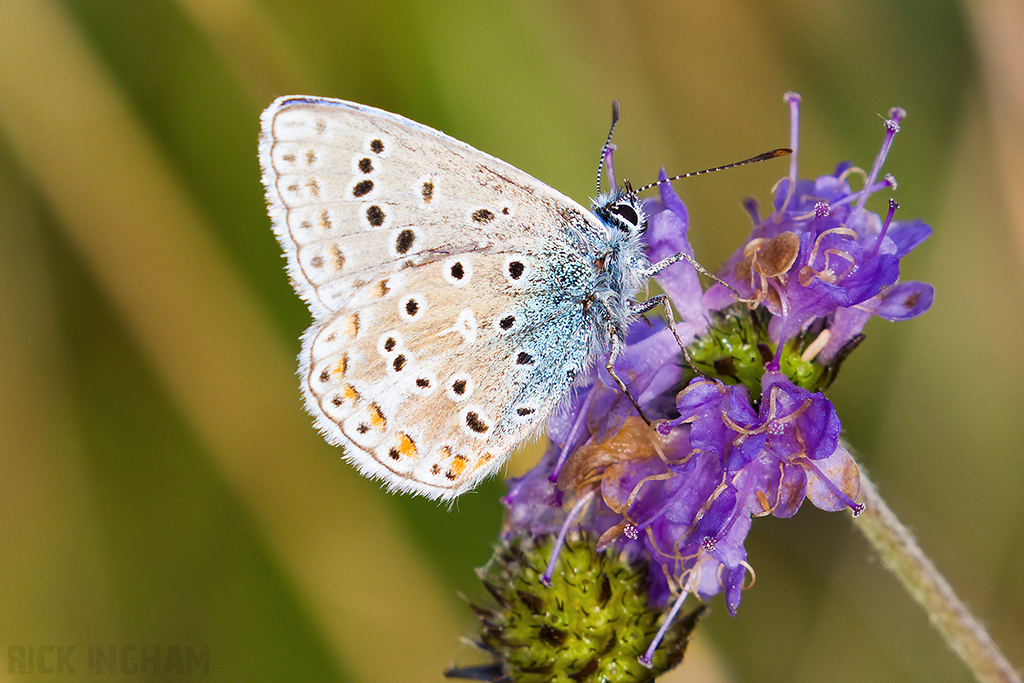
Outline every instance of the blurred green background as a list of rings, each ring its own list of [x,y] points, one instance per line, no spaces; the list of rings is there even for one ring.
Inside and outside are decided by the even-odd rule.
[[[0,645],[0,680],[56,680],[9,667],[12,647],[75,646],[69,680],[88,680],[88,647],[208,648],[210,673],[116,674],[104,680],[432,681],[452,662],[472,659],[458,638],[475,622],[457,592],[480,596],[472,570],[486,561],[500,522],[500,482],[492,481],[453,507],[387,494],[359,476],[316,434],[301,406],[293,362],[310,315],[289,286],[263,204],[256,153],[259,112],[278,95],[298,93],[339,97],[384,108],[438,128],[512,163],[582,202],[589,196],[613,98],[622,100],[616,170],[635,182],[736,160],[788,142],[786,90],[803,94],[802,176],[826,174],[843,158],[869,168],[883,136],[881,116],[896,104],[910,112],[885,169],[899,179],[900,218],[926,218],[936,234],[904,263],[903,278],[935,282],[937,303],[925,317],[896,326],[877,319],[830,394],[861,459],[890,503],[1015,663],[1024,663],[1024,501],[1021,262],[1024,251],[1024,5],[1018,2],[338,2],[279,0],[0,0]],[[733,619],[717,599],[675,681],[966,680],[966,673],[843,515],[808,508],[794,519],[755,522],[747,547],[758,578]],[[746,236],[749,225],[739,200],[750,194],[766,202],[784,161],[681,182],[677,189],[690,208],[697,257],[714,267]],[[515,457],[512,472],[531,466],[536,450]]]

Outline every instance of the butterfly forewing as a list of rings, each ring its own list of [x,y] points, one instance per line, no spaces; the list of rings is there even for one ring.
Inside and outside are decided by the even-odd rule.
[[[280,99],[263,114],[260,153],[269,210],[297,292],[308,301],[316,321],[304,338],[299,367],[307,406],[328,439],[345,447],[347,458],[366,474],[384,479],[390,488],[446,499],[459,495],[499,468],[511,450],[537,430],[572,383],[573,375],[593,355],[592,334],[583,310],[595,276],[586,258],[587,234],[602,228],[587,210],[519,170],[432,129],[380,110],[335,100],[293,97]]]

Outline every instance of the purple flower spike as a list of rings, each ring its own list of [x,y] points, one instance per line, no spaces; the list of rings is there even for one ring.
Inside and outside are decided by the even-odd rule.
[[[926,282],[899,282],[901,260],[931,235],[931,228],[921,220],[894,221],[898,205],[892,200],[884,217],[865,208],[872,193],[897,189],[891,176],[878,177],[906,112],[891,109],[881,148],[868,174],[844,161],[832,173],[812,179],[798,177],[800,96],[789,92],[793,154],[789,175],[778,182],[769,215],[764,218],[753,199],[744,204],[754,224],[749,237],[717,273],[736,293],[719,283],[704,291],[695,269],[681,260],[655,276],[674,306],[677,334],[702,375],[694,377],[682,361],[677,340],[662,321],[635,320],[614,368],[652,424],[645,423],[600,363],[548,422],[549,447],[540,462],[523,477],[510,481],[501,543],[494,559],[508,576],[525,567],[515,588],[487,585],[493,595],[530,595],[522,615],[502,616],[499,610],[486,610],[492,640],[517,619],[533,620],[539,599],[565,605],[571,596],[543,592],[578,583],[564,576],[582,576],[580,543],[605,563],[614,557],[638,583],[633,589],[660,628],[640,644],[643,654],[629,660],[664,671],[667,649],[677,656],[698,615],[678,616],[689,596],[707,602],[721,592],[730,613],[736,615],[751,570],[744,542],[755,518],[770,515],[784,519],[796,514],[805,500],[823,510],[859,512],[860,472],[850,452],[840,444],[841,423],[834,407],[822,392],[834,379],[842,361],[864,338],[864,326],[873,315],[892,321],[908,320],[930,309],[935,290]],[[689,213],[670,184],[659,185],[659,197],[645,200],[647,257],[652,264],[680,253],[692,256]],[[602,162],[613,180],[612,148],[609,144]],[[860,190],[850,187],[853,175],[865,178]],[[565,675],[583,681],[583,669]],[[544,548],[542,557],[528,554],[533,547]],[[608,612],[603,622],[626,617]],[[592,626],[579,626],[584,640]]]

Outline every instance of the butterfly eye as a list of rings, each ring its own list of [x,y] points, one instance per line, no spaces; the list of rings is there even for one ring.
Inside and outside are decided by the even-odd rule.
[[[640,226],[641,218],[631,201],[623,201],[608,206],[609,213],[617,217],[623,225],[619,225],[630,232],[642,227]]]
[[[606,194],[599,197],[592,205],[592,210],[605,225],[627,234],[643,233],[646,229],[646,215],[637,196],[626,182],[624,186],[616,188]]]

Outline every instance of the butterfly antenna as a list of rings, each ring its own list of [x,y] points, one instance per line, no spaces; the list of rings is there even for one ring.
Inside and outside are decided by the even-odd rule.
[[[602,149],[599,161],[599,165],[597,175],[597,194],[601,195],[601,184],[602,172],[606,156],[611,143],[612,136],[620,115],[620,105],[618,100],[613,100],[612,107],[612,123],[605,143]]]
[[[666,183],[681,179],[697,176],[763,161],[792,154],[793,150],[786,148],[778,148],[741,161],[730,163],[722,166],[681,174],[651,183],[636,190],[636,194]]]

